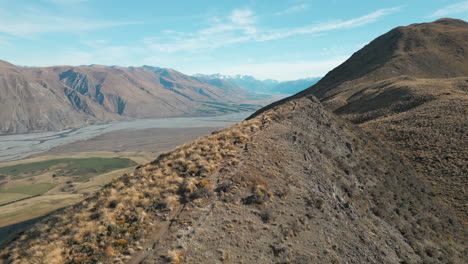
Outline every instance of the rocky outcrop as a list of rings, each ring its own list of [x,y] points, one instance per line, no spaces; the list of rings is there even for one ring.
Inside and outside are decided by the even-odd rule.
[[[52,89],[48,83],[44,82],[35,82],[25,76],[15,67],[9,67],[8,69],[0,68],[0,85],[0,134],[5,134],[25,133],[30,132],[32,128],[37,131],[44,131],[55,130],[83,125],[93,120],[93,118],[76,109],[69,103],[67,98],[61,98],[64,94],[63,91]]]
[[[82,99],[78,93],[78,92],[72,89],[65,87],[64,89],[64,93],[68,99],[71,104],[76,110],[81,111],[92,116],[93,115],[90,111],[89,107],[85,100]]]
[[[66,84],[69,87],[73,89],[83,95],[88,97],[96,102],[102,106],[104,100],[104,96],[101,92],[102,84],[95,85],[92,80],[91,80],[84,74],[77,72],[75,72],[71,69],[65,72],[64,72],[59,75],[60,80]]]
[[[121,115],[124,113],[126,105],[126,103],[120,96],[113,94],[107,94],[108,100],[110,102],[110,106],[113,111],[118,114]]]

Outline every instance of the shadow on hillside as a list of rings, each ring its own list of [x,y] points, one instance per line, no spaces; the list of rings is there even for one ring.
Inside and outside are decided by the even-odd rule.
[[[59,208],[44,215],[24,221],[6,226],[0,227],[0,250],[7,246],[9,242],[10,242],[20,233],[24,231],[30,227],[37,222],[47,217],[63,210],[74,205],[69,205],[71,206],[67,206],[60,208]]]
[[[0,227],[0,249],[4,248],[15,236],[17,234],[22,232],[35,223],[46,217],[51,214],[47,214],[47,215],[42,216],[31,219],[21,222],[2,227]]]

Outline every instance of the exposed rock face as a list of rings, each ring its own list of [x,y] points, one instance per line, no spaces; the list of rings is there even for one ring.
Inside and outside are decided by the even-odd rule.
[[[86,101],[82,100],[78,93],[74,90],[66,87],[64,89],[64,93],[68,99],[71,104],[76,110],[81,111],[92,116],[93,116],[92,112],[89,111],[89,107]]]
[[[12,66],[8,68],[0,68],[0,110],[0,131],[3,133],[22,133],[30,131],[32,129],[45,131],[50,130],[55,130],[82,125],[95,119],[91,116],[87,115],[85,111],[77,111],[72,104],[69,103],[65,94],[65,90],[54,90],[45,82],[41,83],[32,81],[25,76],[15,67]],[[81,99],[75,97],[75,103],[79,105],[83,103]]]
[[[107,95],[110,106],[111,109],[116,113],[120,115],[121,115],[124,113],[126,105],[126,103],[120,96],[112,94],[109,94]]]
[[[6,102],[0,106],[0,134],[11,133],[24,133],[34,131],[58,130],[70,127],[82,126],[89,122],[117,120],[135,118],[149,118],[200,115],[196,109],[203,103],[209,102],[222,103],[237,103],[250,98],[251,94],[239,88],[230,87],[225,89],[183,74],[171,69],[165,69],[146,66],[138,68],[109,67],[96,65],[77,67],[64,66],[41,68],[26,68],[18,67],[3,61],[0,65],[0,100]]]
[[[71,69],[65,72],[64,72],[59,75],[60,80],[70,87],[78,92],[83,95],[88,97],[96,102],[102,106],[104,100],[104,96],[101,92],[101,85],[96,85],[84,74],[77,72],[75,72]]]

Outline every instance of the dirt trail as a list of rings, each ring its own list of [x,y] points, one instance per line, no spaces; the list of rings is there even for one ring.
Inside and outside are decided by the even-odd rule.
[[[175,210],[167,220],[160,225],[143,248],[144,250],[135,255],[128,263],[131,264],[139,264],[144,263],[152,257],[157,258],[160,253],[157,249],[159,243],[168,235],[168,231],[186,209],[186,204],[184,203]],[[189,244],[191,240],[193,240],[198,229],[202,226],[205,220],[213,211],[217,202],[219,202],[220,197],[219,194],[207,205],[203,208],[200,209],[203,213],[199,216],[197,221],[192,225],[193,229],[190,233],[184,244]],[[267,124],[263,124],[260,129],[260,130],[252,134],[249,141],[242,148],[238,157],[240,161],[235,167],[233,171],[227,171],[231,177],[237,174],[241,170],[246,159],[246,155],[249,154],[247,146],[253,139],[259,133],[266,128]],[[214,183],[213,189],[216,190],[220,182],[220,175],[224,174],[229,166],[231,159],[224,162],[222,166],[208,177],[209,181]]]
[[[143,262],[152,252],[156,247],[159,241],[165,234],[169,228],[173,223],[174,219],[176,219],[179,214],[185,209],[185,203],[177,208],[167,220],[163,222],[157,227],[154,229],[156,230],[149,239],[149,240],[143,247],[144,250],[139,253],[132,258],[128,263],[131,264],[138,264]]]

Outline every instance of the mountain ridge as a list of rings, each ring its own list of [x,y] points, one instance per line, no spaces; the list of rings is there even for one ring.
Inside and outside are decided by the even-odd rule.
[[[185,116],[197,116],[203,114],[202,107],[204,103],[214,102],[224,104],[228,110],[230,105],[235,105],[254,97],[253,94],[236,87],[218,87],[181,73],[174,70],[148,66],[142,67],[125,67],[94,65],[82,66],[18,67],[3,61],[0,67],[0,98],[5,102],[0,109],[0,133],[8,134],[56,130],[80,126],[99,121],[110,121],[140,118],[151,118]]]
[[[252,76],[248,75],[224,75],[217,73],[219,74],[198,74],[192,75],[196,78],[207,81],[212,80],[220,79],[229,83],[236,86],[249,91],[263,93],[275,93],[290,94],[294,94],[303,90],[319,81],[322,78],[318,77],[314,77],[302,78],[296,80],[280,81],[269,79],[259,80]]]

